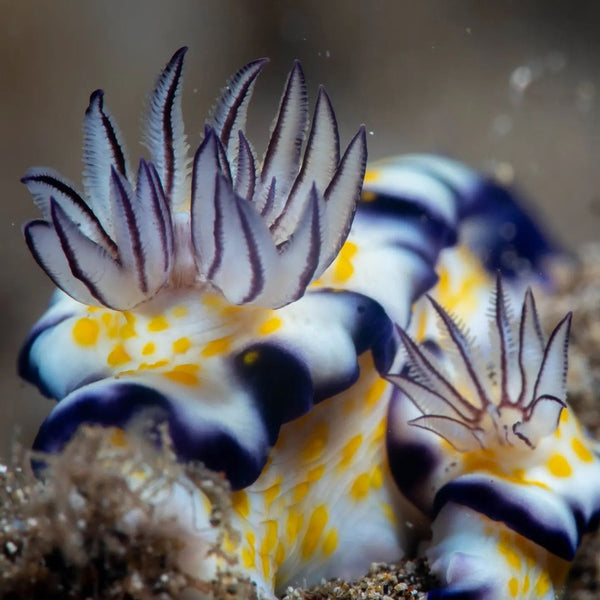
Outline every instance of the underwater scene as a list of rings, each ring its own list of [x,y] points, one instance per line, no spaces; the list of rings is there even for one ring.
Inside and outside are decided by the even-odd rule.
[[[0,31],[6,78],[0,104],[3,121],[4,249],[0,432],[0,598],[199,599],[421,598],[431,600],[592,599],[600,592],[600,267],[597,155],[600,148],[598,8],[594,3],[479,3],[337,2],[80,3],[62,0],[6,5]]]

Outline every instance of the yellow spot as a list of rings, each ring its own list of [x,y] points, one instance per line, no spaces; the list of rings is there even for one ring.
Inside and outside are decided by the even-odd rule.
[[[134,327],[131,323],[127,323],[120,327],[119,334],[122,340],[123,339],[128,339],[137,335]]]
[[[196,373],[200,367],[195,364],[182,364],[176,366],[170,371],[162,373],[163,376],[179,384],[191,386],[199,384],[199,379]]]
[[[379,377],[369,388],[367,391],[365,400],[367,407],[371,407],[375,405],[379,400],[382,396],[387,386],[387,382]]]
[[[96,320],[88,318],[80,318],[75,324],[72,331],[75,342],[82,346],[93,346],[97,341],[99,333],[99,325]]]
[[[544,571],[542,571],[535,585],[535,592],[540,596],[544,596],[549,591],[550,587],[550,580],[548,574]]]
[[[225,337],[213,340],[206,344],[202,351],[202,356],[206,358],[214,356],[221,354],[225,352],[229,349],[231,341],[230,335]]]
[[[519,590],[519,584],[518,580],[514,577],[513,577],[509,579],[508,584],[508,588],[510,595],[514,598],[516,598],[518,594]]]
[[[183,337],[178,339],[173,342],[173,353],[184,353],[188,351],[191,346],[191,342],[189,338]]]
[[[255,538],[253,533],[249,531],[246,535],[248,546],[243,548],[241,555],[242,559],[242,563],[245,568],[255,568],[256,564],[255,560],[256,558],[255,542]]]
[[[159,332],[168,329],[169,325],[167,320],[164,315],[157,315],[149,321],[147,327],[148,331],[153,332]]]
[[[281,485],[281,477],[278,477],[275,483],[268,488],[264,490],[263,495],[264,493],[265,504],[269,505],[275,500],[280,493]]]
[[[225,531],[223,541],[223,547],[226,553],[231,554],[235,553],[239,546],[239,539],[236,539],[235,535],[230,534],[226,529]]]
[[[377,169],[368,169],[365,174],[364,179],[364,183],[366,184],[373,183],[379,180],[381,176],[381,171]]]
[[[338,536],[337,529],[333,528],[327,532],[324,538],[322,547],[324,555],[327,557],[331,555],[336,550],[338,543]]]
[[[319,480],[323,475],[325,471],[325,466],[326,465],[322,464],[308,471],[306,478],[307,481],[312,483]]]
[[[301,452],[302,460],[306,462],[317,460],[322,454],[327,442],[329,428],[326,423],[321,422],[316,424],[307,439]]]
[[[156,347],[155,343],[151,342],[147,342],[144,346],[141,351],[142,355],[147,356],[151,355],[156,351]]]
[[[587,448],[581,440],[577,438],[572,438],[571,443],[572,448],[575,453],[580,460],[584,462],[593,462],[594,456],[591,451]]]
[[[530,575],[526,574],[523,581],[523,587],[522,589],[523,593],[527,593],[529,589],[530,585],[530,581],[529,576]]]
[[[570,417],[569,412],[567,409],[563,409],[561,412],[560,416],[559,421],[560,424],[564,424],[568,422]]]
[[[90,306],[88,307],[87,308],[87,312],[91,313],[96,312],[99,310],[100,310],[100,308],[96,306]]]
[[[296,503],[301,501],[305,498],[308,493],[310,489],[310,483],[306,482],[298,484],[293,488],[293,502]]]
[[[325,505],[319,505],[313,512],[310,517],[306,532],[302,541],[301,548],[301,553],[303,558],[306,559],[310,558],[314,553],[328,520],[328,512]]]
[[[383,474],[381,468],[377,466],[372,469],[370,476],[370,484],[374,489],[378,489],[382,486],[383,482]]]
[[[376,199],[377,195],[375,192],[369,191],[363,191],[362,195],[361,196],[361,200],[364,202],[371,202]]]
[[[357,251],[357,246],[353,242],[347,241],[343,246],[335,262],[333,276],[338,283],[348,281],[354,273],[354,268],[351,261]]]
[[[128,445],[127,435],[123,430],[119,428],[115,428],[111,434],[109,440],[112,445],[118,448],[126,448]]]
[[[258,351],[249,351],[243,354],[243,361],[246,366],[249,366],[253,364],[258,360],[259,356],[259,355]]]
[[[303,514],[294,508],[290,508],[288,514],[286,522],[286,533],[290,544],[294,543],[302,528],[303,523],[304,519]]]
[[[172,309],[172,313],[173,317],[178,318],[182,318],[188,315],[188,311],[187,307],[183,306],[176,306]]]
[[[415,335],[415,342],[422,342],[425,336],[427,324],[427,315],[425,310],[421,310],[419,314],[418,319],[417,331]]]
[[[282,544],[278,543],[275,555],[275,562],[276,566],[280,565],[284,562],[285,558],[285,550]]]
[[[390,504],[387,503],[382,501],[381,506],[385,516],[391,524],[391,525],[395,527],[398,525],[398,521],[393,509]]]
[[[515,546],[511,537],[506,531],[502,530],[500,533],[500,539],[498,545],[498,550],[504,557],[507,563],[514,571],[521,571],[521,558],[518,552],[515,551],[514,546]]]
[[[117,344],[112,350],[109,354],[107,358],[107,364],[112,367],[117,367],[127,363],[131,361],[131,358],[124,348],[122,344]]]
[[[235,511],[243,518],[248,518],[250,511],[250,505],[248,496],[244,490],[238,490],[240,491],[233,492],[231,496],[232,500],[232,506]]]
[[[357,434],[349,440],[341,450],[341,459],[338,465],[339,468],[344,469],[348,467],[361,444],[363,440],[362,434]]]
[[[259,333],[262,335],[267,335],[272,333],[281,327],[282,323],[281,319],[277,317],[272,317],[274,318],[269,319],[262,324],[259,329]]]
[[[100,318],[107,331],[108,337],[112,339],[118,337],[119,333],[118,318],[114,314],[106,312],[102,314]]]
[[[270,561],[270,557],[267,555],[261,555],[261,562],[263,578],[268,581],[270,573],[271,566]]]
[[[276,520],[268,520],[264,522],[265,528],[265,534],[261,545],[260,554],[270,554],[275,548],[277,541],[278,526]]]
[[[378,442],[383,439],[386,432],[387,424],[387,419],[383,418],[377,425],[374,431],[373,435],[372,442]]]
[[[560,478],[570,477],[572,473],[572,469],[569,463],[562,455],[558,454],[554,454],[548,459],[547,467],[552,475],[556,477],[562,477]]]
[[[139,365],[139,369],[142,370],[147,370],[158,369],[163,367],[169,364],[169,360],[160,360],[153,363],[142,363]]]
[[[369,491],[370,485],[370,477],[368,473],[363,473],[356,478],[353,483],[350,490],[350,494],[353,499],[357,501],[364,499],[367,495]]]

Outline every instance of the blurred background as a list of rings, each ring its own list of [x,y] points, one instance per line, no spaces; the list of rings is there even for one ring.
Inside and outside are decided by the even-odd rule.
[[[361,122],[367,124],[370,159],[406,152],[442,152],[513,181],[525,193],[555,237],[570,248],[596,238],[600,221],[600,3],[595,1],[469,0],[302,0],[180,0],[173,2],[154,0],[52,0],[0,0],[0,248],[4,257],[0,286],[0,458],[5,457],[16,430],[22,443],[28,445],[50,405],[35,389],[20,382],[15,373],[16,354],[29,328],[42,313],[52,289],[49,281],[30,257],[20,234],[23,221],[39,216],[19,179],[30,165],[49,165],[79,183],[81,170],[81,122],[91,91],[100,87],[125,136],[132,158],[146,151],[138,144],[141,109],[158,73],[178,46],[188,45],[183,100],[188,137],[193,148],[198,144],[204,119],[226,79],[246,61],[268,55],[273,61],[259,80],[250,113],[250,135],[260,152],[286,76],[294,57],[302,61],[313,100],[319,83],[328,87],[340,122],[342,139],[346,143]]]

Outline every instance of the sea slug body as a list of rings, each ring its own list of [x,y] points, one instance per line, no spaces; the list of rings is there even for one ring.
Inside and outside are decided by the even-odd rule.
[[[210,579],[223,565],[223,557],[209,551],[217,542],[267,598],[290,586],[332,577],[357,578],[375,561],[394,561],[414,551],[419,541],[432,537],[423,550],[442,585],[429,598],[550,599],[558,592],[583,534],[595,524],[600,510],[600,463],[565,398],[569,317],[564,318],[545,343],[529,284],[548,285],[545,266],[555,250],[509,192],[450,159],[417,155],[391,159],[366,170],[365,130],[361,127],[342,153],[331,99],[320,87],[310,127],[306,83],[299,62],[290,71],[263,161],[259,162],[244,132],[248,103],[265,58],[248,64],[229,80],[190,162],[181,112],[181,82],[185,48],[174,54],[159,78],[150,99],[144,139],[151,155],[133,172],[118,129],[100,91],[93,92],[84,122],[84,194],[51,168],[31,168],[23,179],[44,217],[25,225],[25,238],[34,257],[59,288],[47,312],[33,328],[19,357],[20,374],[57,402],[33,443],[36,450],[59,453],[83,424],[113,429],[115,445],[141,433],[155,440],[165,424],[178,460],[196,461],[225,474],[233,490],[232,535],[220,540],[209,519],[210,500],[188,480],[175,483],[168,494],[148,492],[147,500],[175,519],[174,527],[184,542],[181,567],[197,579]],[[520,320],[511,312],[522,303]]]

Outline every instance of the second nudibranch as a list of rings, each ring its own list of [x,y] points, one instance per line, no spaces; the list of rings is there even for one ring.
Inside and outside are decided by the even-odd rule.
[[[594,523],[600,506],[600,466],[566,401],[565,382],[568,319],[562,322],[545,345],[527,282],[536,280],[553,248],[509,193],[451,160],[414,155],[382,163],[367,172],[362,200],[358,202],[366,161],[365,133],[362,127],[341,154],[335,117],[327,94],[320,88],[309,133],[306,85],[299,63],[291,70],[263,161],[260,165],[244,132],[247,104],[264,59],[246,65],[227,83],[189,168],[180,104],[184,48],[173,56],[158,80],[150,100],[144,139],[152,157],[134,175],[117,127],[99,91],[92,94],[84,123],[84,194],[50,168],[33,168],[23,178],[44,218],[26,226],[25,236],[33,255],[59,288],[49,309],[33,329],[20,356],[20,373],[58,402],[38,432],[35,449],[58,453],[83,424],[113,428],[115,446],[140,433],[158,441],[160,424],[165,423],[179,460],[198,460],[225,474],[233,489],[232,534],[221,539],[210,521],[210,500],[188,480],[146,488],[146,500],[173,519],[173,531],[182,539],[181,567],[194,577],[207,580],[227,564],[212,549],[217,542],[266,597],[284,591],[289,584],[310,584],[329,577],[357,578],[375,561],[398,561],[433,531],[427,555],[442,584],[429,598],[550,598],[559,587],[584,531]],[[513,319],[509,305],[525,297],[520,324]],[[476,336],[476,343],[441,307],[461,319]],[[487,325],[490,298],[495,296],[493,325]],[[499,270],[507,278],[494,288],[494,273]],[[440,337],[435,318],[441,320],[445,333]],[[429,289],[435,302],[421,298]]]

